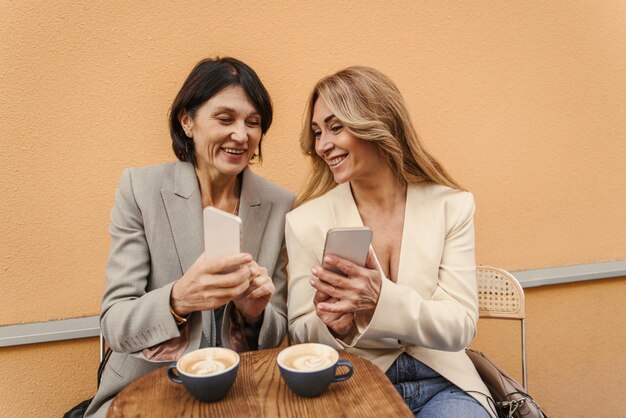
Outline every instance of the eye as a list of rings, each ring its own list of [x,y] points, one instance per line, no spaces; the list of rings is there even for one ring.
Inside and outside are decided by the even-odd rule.
[[[317,129],[315,130],[313,130],[313,135],[315,139],[319,139],[321,136],[321,130]]]
[[[337,123],[333,123],[335,124],[331,125],[330,129],[332,133],[336,134],[340,132],[342,130],[343,126]]]
[[[246,121],[246,124],[250,127],[256,127],[260,125],[261,123],[262,122],[258,119],[250,119]]]
[[[225,125],[233,123],[234,119],[233,118],[230,114],[226,113],[219,113],[214,115],[214,118],[220,123]]]

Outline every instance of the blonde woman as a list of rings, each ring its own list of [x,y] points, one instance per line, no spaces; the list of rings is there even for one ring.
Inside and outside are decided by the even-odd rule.
[[[365,67],[351,67],[320,80],[309,97],[300,147],[311,157],[313,165],[306,185],[299,198],[299,206],[287,215],[286,231],[290,277],[288,311],[290,336],[294,343],[319,342],[355,353],[373,362],[384,371],[415,415],[421,417],[488,417],[492,413],[484,395],[489,393],[464,351],[475,335],[478,317],[473,226],[474,203],[472,195],[461,188],[434,157],[425,150],[412,124],[402,96],[392,81],[377,70]],[[345,277],[320,267],[326,232],[332,227],[369,226],[375,232],[366,267],[360,267],[336,256],[327,256],[326,262],[344,272]]]

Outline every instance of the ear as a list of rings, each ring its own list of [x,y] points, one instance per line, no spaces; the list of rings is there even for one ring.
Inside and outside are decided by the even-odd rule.
[[[184,109],[180,111],[178,115],[178,119],[184,131],[191,131],[193,128],[194,123],[192,118]]]

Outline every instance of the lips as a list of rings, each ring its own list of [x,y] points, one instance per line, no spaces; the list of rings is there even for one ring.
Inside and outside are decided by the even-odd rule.
[[[345,154],[339,155],[332,158],[327,158],[328,165],[332,167],[337,165],[344,161],[348,154],[347,153]]]

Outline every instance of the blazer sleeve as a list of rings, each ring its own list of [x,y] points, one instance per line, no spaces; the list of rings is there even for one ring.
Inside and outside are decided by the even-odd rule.
[[[142,214],[134,195],[131,171],[126,169],[121,177],[120,183],[116,193],[116,200],[111,212],[110,234],[111,238],[110,253],[106,269],[106,287],[103,299],[100,320],[101,329],[107,342],[114,351],[131,353],[140,358],[148,360],[140,351],[181,335],[174,319],[169,311],[172,283],[162,287],[149,291],[150,263],[150,251],[146,238]]]
[[[397,339],[401,343],[406,343],[433,349],[449,351],[458,351],[464,349],[474,339],[478,315],[473,218],[475,207],[471,193],[464,193],[460,211],[457,210],[456,219],[451,220],[452,227],[447,230],[439,268],[435,271],[421,273],[425,276],[414,280],[436,280],[437,284],[434,292],[430,298],[425,298],[412,288],[384,279],[382,286],[378,304],[367,326],[359,328],[358,340],[389,338]]]
[[[285,234],[290,261],[289,268],[288,312],[289,320],[289,333],[292,343],[320,342],[338,349],[344,349],[347,345],[333,336],[328,328],[316,314],[313,300],[316,290],[310,285],[311,273],[311,268],[319,263],[314,253],[307,245],[303,238],[296,233],[297,225],[291,225],[289,213],[287,216]]]

